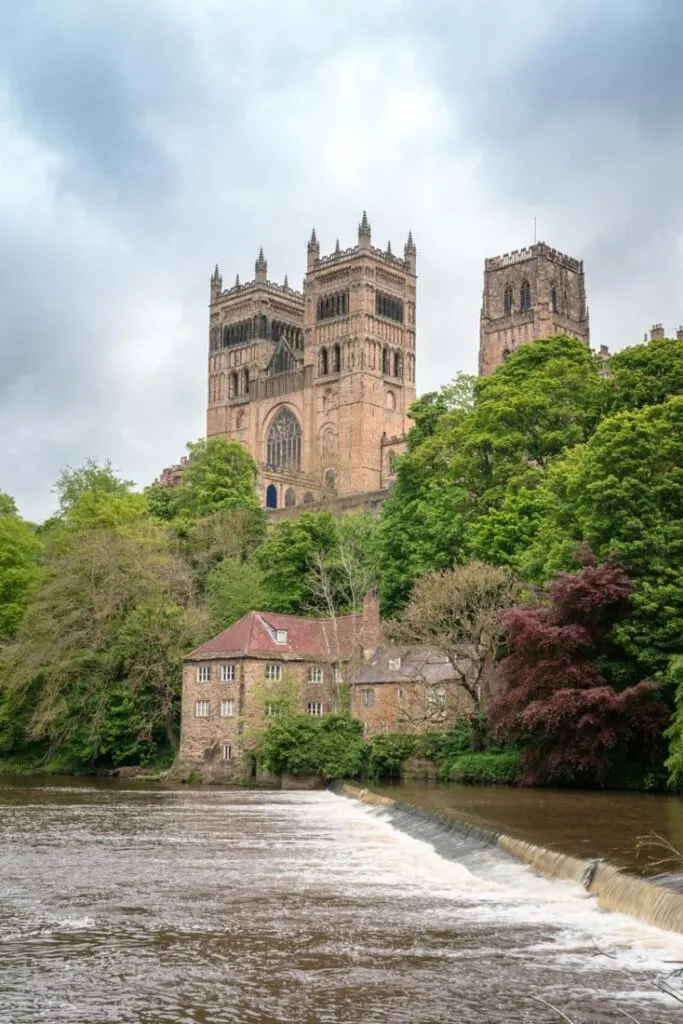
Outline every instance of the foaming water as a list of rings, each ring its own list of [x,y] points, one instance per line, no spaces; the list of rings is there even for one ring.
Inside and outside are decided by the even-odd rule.
[[[496,850],[384,809],[368,808],[332,794],[125,789],[109,786],[32,787],[0,788],[0,1023],[213,1024],[227,1022],[430,1024],[546,1024],[555,1018],[535,997],[547,999],[579,1024],[624,1021],[623,1009],[642,1022],[677,1022],[676,1004],[654,987],[683,960],[683,939],[617,914],[605,914],[576,883],[548,881]]]

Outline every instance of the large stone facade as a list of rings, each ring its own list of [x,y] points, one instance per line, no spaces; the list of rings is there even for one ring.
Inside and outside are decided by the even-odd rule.
[[[307,269],[302,292],[269,281],[263,251],[258,255],[254,281],[224,289],[218,267],[211,279],[209,374],[207,436],[224,435],[242,441],[259,464],[259,485],[266,508],[294,507],[318,501],[326,495],[346,496],[385,491],[393,477],[393,461],[404,449],[404,437],[410,425],[407,412],[415,398],[416,318],[416,250],[410,235],[401,258],[371,245],[371,228],[364,213],[356,246],[321,256],[315,230],[308,244]]]
[[[586,296],[583,262],[563,254],[542,242],[527,248],[485,260],[484,287],[480,326],[479,372],[483,376],[491,373],[519,346],[538,338],[561,334],[576,336],[588,346],[590,339],[589,318]]]

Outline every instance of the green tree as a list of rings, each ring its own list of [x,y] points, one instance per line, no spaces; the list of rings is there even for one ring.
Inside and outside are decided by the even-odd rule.
[[[604,420],[587,443],[569,454],[548,477],[549,501],[546,521],[527,557],[536,574],[548,578],[554,569],[567,561],[571,548],[585,541],[600,559],[617,551],[635,582],[632,616],[618,629],[618,638],[639,667],[640,678],[664,671],[671,656],[678,653],[683,632],[683,444],[683,397],[672,398],[660,405],[647,406],[637,411],[619,413]]]
[[[0,491],[0,516],[7,515],[14,515],[18,514],[16,504],[13,498],[4,492]]]
[[[678,790],[683,789],[683,655],[677,655],[670,660],[665,680],[673,687],[675,695],[675,712],[667,734],[670,741],[669,750],[669,757],[666,764],[669,774],[669,785]]]
[[[322,718],[288,712],[284,712],[271,718],[260,740],[258,752],[264,767],[274,773],[317,774],[327,780],[355,777],[361,773],[364,764],[365,754],[361,723],[341,715],[328,715]]]
[[[88,457],[80,468],[74,469],[68,466],[63,470],[53,489],[58,498],[59,512],[63,517],[85,493],[106,494],[121,497],[129,493],[134,485],[133,481],[120,479],[113,469],[110,460],[106,460],[102,465],[97,458]]]
[[[39,560],[42,546],[32,526],[10,511],[0,515],[0,644],[12,638],[20,624],[27,606],[40,578]],[[6,507],[11,508],[8,501]]]
[[[329,558],[337,549],[338,529],[335,518],[330,512],[304,512],[299,517],[276,524],[271,530],[265,542],[256,552],[256,561],[261,570],[268,597],[269,610],[295,614],[326,613],[328,610],[323,596],[317,592],[316,579],[316,569],[320,560]]]
[[[662,403],[670,397],[683,394],[683,346],[678,339],[653,339],[643,344],[626,348],[610,358],[610,372],[612,376],[613,404],[615,410],[633,410]]]
[[[115,764],[130,759],[145,760],[168,745],[173,728],[169,708],[177,709],[180,684],[180,659],[185,650],[206,637],[205,617],[196,608],[191,574],[181,559],[170,551],[166,534],[144,519],[119,530],[90,529],[71,533],[65,541],[49,549],[43,579],[22,621],[13,644],[6,647],[1,680],[26,742],[41,744],[45,758],[57,752],[75,765]]]
[[[225,629],[244,615],[254,610],[268,610],[269,596],[264,581],[264,574],[257,562],[253,559],[243,562],[236,558],[224,558],[213,570],[208,577],[206,588],[206,599],[212,626],[217,632]]]
[[[266,526],[265,512],[262,508],[245,507],[217,511],[192,523],[183,532],[181,550],[193,570],[198,587],[203,592],[210,574],[225,559],[235,562],[247,562],[265,538]]]
[[[241,443],[222,436],[217,436],[188,443],[187,447],[189,455],[188,464],[183,468],[180,485],[172,490],[175,517],[188,524],[219,511],[228,511],[245,508],[258,509],[259,501],[255,489],[255,483],[258,470],[256,462]]]

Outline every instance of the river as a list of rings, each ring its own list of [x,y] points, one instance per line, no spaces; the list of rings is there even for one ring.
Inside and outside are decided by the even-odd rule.
[[[0,1018],[2,1024],[274,1024],[404,1024],[550,1024],[563,1018],[539,999],[555,1005],[577,1024],[627,1021],[624,1011],[644,1024],[680,1022],[682,1009],[655,987],[683,958],[683,937],[660,931],[621,915],[602,913],[577,885],[543,880],[502,853],[449,833],[401,829],[400,817],[325,792],[297,793],[127,787],[123,783],[0,779]]]

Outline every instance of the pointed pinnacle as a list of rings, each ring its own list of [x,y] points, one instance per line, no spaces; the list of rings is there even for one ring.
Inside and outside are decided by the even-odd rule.
[[[409,233],[407,243],[408,246],[413,248],[415,247],[412,234],[412,231],[409,230]]]
[[[263,247],[260,247],[258,258],[258,263],[262,265],[263,264],[265,260]]]
[[[287,288],[289,287],[288,282],[288,275],[285,275],[284,280],[284,287]]]
[[[240,282],[239,273],[237,273],[235,279],[235,286],[238,287],[240,286]]]
[[[312,247],[317,246],[318,242],[315,227],[312,230],[311,236],[309,244]]]
[[[367,232],[370,228],[368,220],[366,211],[364,209],[361,222],[360,227],[363,232]]]
[[[335,249],[335,253],[340,253],[340,243],[338,238],[336,241]]]
[[[391,244],[390,239],[387,243],[387,247],[386,251],[387,255],[392,255]]]
[[[216,263],[214,272],[213,276],[215,280],[216,279],[220,276],[219,271],[219,267]]]

